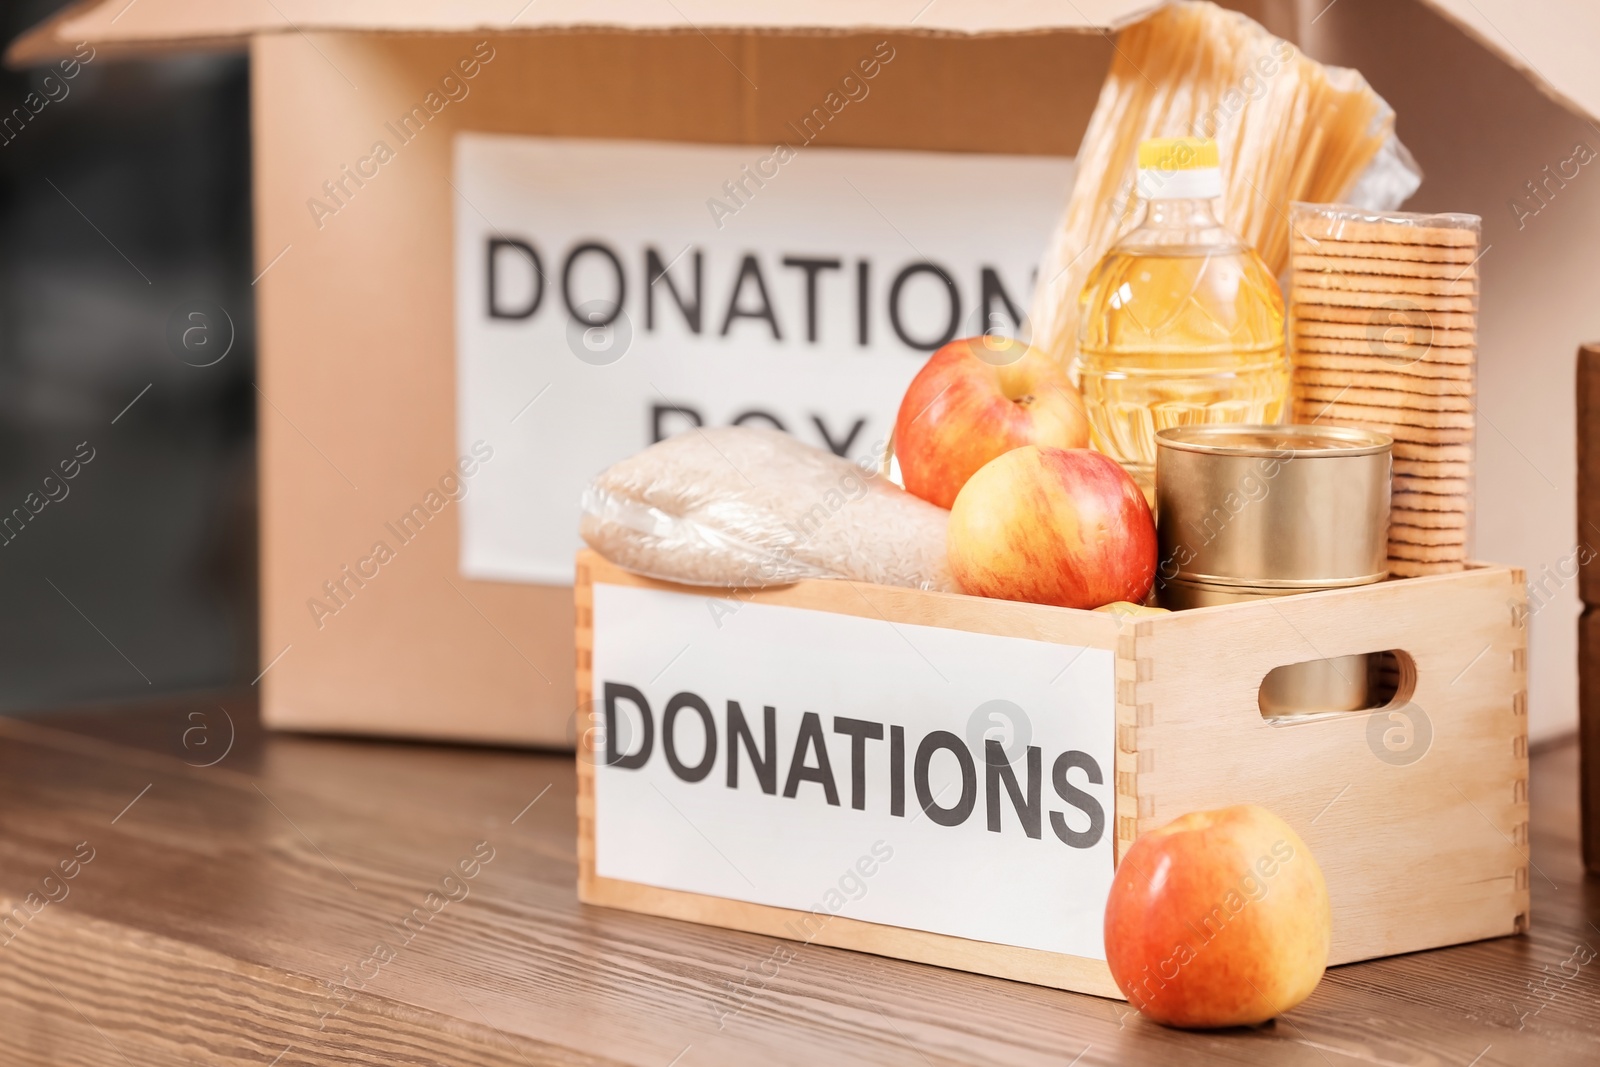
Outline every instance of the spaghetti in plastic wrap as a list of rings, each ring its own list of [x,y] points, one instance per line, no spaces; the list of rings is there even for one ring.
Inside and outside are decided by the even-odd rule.
[[[740,588],[780,585],[803,579],[840,579],[941,591],[957,591],[946,562],[947,511],[915,497],[855,463],[807,445],[786,434],[768,429],[732,427],[689,431],[656,444],[602,472],[583,494],[581,534],[587,544],[612,562],[646,576],[686,584]]]
[[[1251,243],[1275,275],[1286,267],[1289,247],[1289,204],[1294,201],[1348,201],[1370,209],[1396,209],[1420,184],[1420,172],[1394,134],[1394,113],[1357,71],[1322,66],[1244,15],[1206,3],[1174,3],[1119,34],[1110,69],[1075,162],[1075,178],[1066,210],[1042,264],[1031,311],[1033,343],[1068,366],[1075,352],[1080,293],[1087,275],[1132,220],[1137,149],[1146,138],[1195,136],[1218,141],[1224,182],[1220,215],[1227,227]]]

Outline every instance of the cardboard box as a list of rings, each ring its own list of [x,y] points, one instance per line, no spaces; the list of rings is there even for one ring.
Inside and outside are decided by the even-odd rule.
[[[475,453],[463,430],[494,399],[465,387],[458,373],[458,300],[470,271],[492,254],[510,271],[524,239],[462,193],[458,133],[742,148],[758,170],[777,143],[816,140],[811,156],[847,148],[947,153],[969,161],[994,153],[1063,163],[1076,149],[1107,63],[1110,32],[1155,6],[1132,0],[1073,5],[945,0],[922,7],[877,1],[651,5],[583,0],[517,6],[471,0],[450,4],[248,0],[222,5],[179,0],[89,1],[58,15],[12,48],[13,62],[36,62],[85,39],[108,52],[248,45],[252,60],[259,353],[264,718],[277,727],[547,745],[573,741],[571,588],[532,564],[510,581],[490,550],[517,514],[485,517],[485,536],[462,539],[462,516],[515,492],[486,489],[504,471],[538,471],[516,453],[520,421],[494,460]],[[1243,9],[1317,55],[1394,41],[1394,49],[1358,63],[1399,110],[1403,137],[1434,116],[1408,110],[1381,76],[1386,65],[1411,80],[1435,10],[1575,112],[1600,114],[1600,87],[1583,47],[1600,16],[1587,4],[1561,4],[1561,16],[1524,20],[1508,0],[1445,0],[1382,6],[1350,0],[1323,14],[1285,0],[1262,0]],[[917,198],[895,185],[882,195],[839,187],[836,202],[882,219],[874,240],[892,241],[890,216]],[[777,396],[806,385],[804,341],[762,386]],[[873,345],[891,328],[881,301],[897,262],[875,259]],[[572,256],[542,248],[547,314]],[[962,253],[975,269],[959,278],[969,308],[986,289],[981,248]],[[463,226],[505,234],[470,258],[455,244]],[[1464,168],[1492,132],[1472,126],[1451,159]],[[988,229],[948,208],[951,247]],[[802,249],[843,261],[818,284],[848,283],[858,254]],[[538,500],[550,523],[576,522],[572,499]],[[558,392],[542,399],[505,395],[507,425],[525,403],[560,407]],[[1493,545],[1495,558],[1544,559],[1548,548]],[[757,220],[767,190],[722,202]],[[841,82],[877,55],[865,97]],[[916,364],[908,358],[872,386],[874,402]],[[764,322],[742,303],[735,336],[758,336]],[[1570,681],[1550,714],[1551,729],[1570,721]],[[636,294],[650,248],[628,249]],[[1488,337],[1497,306],[1490,280],[1482,312]],[[604,252],[592,251],[573,271],[605,270]],[[1494,424],[1546,427],[1546,411]],[[996,272],[1013,300],[1021,286],[1010,267]],[[788,300],[812,275],[783,274]],[[785,345],[804,329],[791,303]],[[862,431],[866,441],[893,416],[892,406]],[[830,411],[827,432],[838,438],[851,427]],[[636,187],[647,193],[659,174],[643,170]],[[500,311],[519,311],[509,281]],[[568,192],[580,202],[585,179],[577,174]],[[741,413],[731,397],[713,419]],[[1453,98],[1438,112],[1460,125]],[[499,356],[474,348],[471,367]],[[649,414],[629,413],[635,437]],[[684,305],[657,311],[677,323]],[[1467,199],[1447,207],[1488,212]],[[693,257],[672,268],[684,282]],[[1557,205],[1591,195],[1580,186]]]

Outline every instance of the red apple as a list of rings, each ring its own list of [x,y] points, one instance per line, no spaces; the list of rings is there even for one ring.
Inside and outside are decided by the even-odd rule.
[[[1031,443],[1073,449],[1089,445],[1089,426],[1080,393],[1056,361],[1022,342],[989,334],[950,342],[934,353],[915,377],[902,400],[894,428],[894,451],[906,490],[948,509],[967,480],[984,464],[1005,452]]]
[[[1155,525],[1143,493],[1118,463],[1103,454],[1083,449],[1024,446],[994,458],[969,479],[953,503],[948,528],[948,554],[953,576],[963,591],[976,595],[1087,609],[1119,601],[1142,602],[1150,592],[1158,560]]]
[[[1132,1006],[1159,1023],[1188,1028],[1213,1028],[1261,1023],[1298,1005],[1314,990],[1326,968],[1331,936],[1330,904],[1323,875],[1303,840],[1281,818],[1256,805],[1242,805],[1211,811],[1191,813],[1138,838],[1118,864],[1105,913],[1105,948],[1112,975]]]

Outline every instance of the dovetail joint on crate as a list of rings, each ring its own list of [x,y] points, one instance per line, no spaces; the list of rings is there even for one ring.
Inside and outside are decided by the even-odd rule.
[[[1155,815],[1155,798],[1139,788],[1140,775],[1155,771],[1155,755],[1148,742],[1145,728],[1154,725],[1154,708],[1150,702],[1139,703],[1141,686],[1153,680],[1155,671],[1154,657],[1148,654],[1153,626],[1148,621],[1125,626],[1117,641],[1119,664],[1117,692],[1118,712],[1117,751],[1118,834],[1119,846],[1124,847],[1137,835],[1139,822]]]
[[[1115,770],[1116,852],[1118,860],[1137,836],[1139,821],[1153,809],[1153,801],[1140,793],[1138,786],[1139,773],[1151,769],[1150,758],[1141,746],[1140,728],[1150,724],[1150,706],[1138,704],[1140,683],[1149,681],[1153,674],[1153,666],[1148,657],[1141,658],[1141,638],[1149,634],[1150,626],[1124,623],[1116,639],[1116,766]]]

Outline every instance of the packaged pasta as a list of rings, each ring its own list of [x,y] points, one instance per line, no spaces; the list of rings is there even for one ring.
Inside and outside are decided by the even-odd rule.
[[[1251,244],[1275,276],[1287,265],[1291,202],[1353,201],[1362,207],[1394,209],[1417,188],[1421,175],[1394,135],[1394,113],[1355,70],[1323,67],[1246,16],[1205,3],[1177,3],[1163,8],[1120,34],[1106,81],[1076,159],[1076,175],[1065,214],[1042,265],[1032,307],[1032,342],[1067,365],[1075,354],[1080,295],[1087,275],[1134,219],[1141,200],[1136,194],[1138,145],[1149,138],[1196,137],[1216,140],[1222,165],[1221,222]]]

